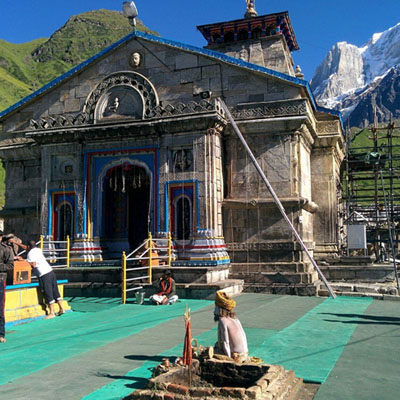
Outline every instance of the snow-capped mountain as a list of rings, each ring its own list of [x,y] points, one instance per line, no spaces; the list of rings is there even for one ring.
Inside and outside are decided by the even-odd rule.
[[[365,110],[367,117],[362,116],[363,111],[360,105],[367,106],[367,101],[376,105],[378,121],[385,121],[391,114],[398,114],[399,109],[395,108],[378,109],[385,104],[386,106],[399,107],[396,101],[383,101],[382,94],[390,87],[393,92],[397,84],[389,82],[391,78],[397,81],[399,77],[399,69],[393,67],[400,66],[400,22],[382,33],[375,33],[364,46],[360,47],[344,42],[340,42],[334,45],[321,64],[316,70],[311,82],[311,86],[319,104],[342,111],[344,118],[358,125],[364,125],[372,122],[373,114]],[[357,110],[358,118],[350,117]]]

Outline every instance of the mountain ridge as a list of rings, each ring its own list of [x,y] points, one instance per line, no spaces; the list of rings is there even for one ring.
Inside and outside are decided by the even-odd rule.
[[[371,117],[371,112],[367,110],[367,97],[375,106],[378,122],[383,122],[398,115],[399,111],[397,101],[386,103],[389,108],[384,107],[384,102],[375,100],[380,99],[390,85],[387,78],[391,69],[400,65],[400,22],[385,31],[373,34],[366,44],[360,47],[347,42],[338,42],[332,47],[316,70],[310,84],[318,103],[326,107],[336,109],[342,112],[344,119],[350,123],[358,122],[359,126],[364,126],[372,122]],[[369,117],[363,118],[359,117],[362,112]],[[392,83],[392,91],[396,87],[396,83]],[[357,109],[357,117],[351,114]],[[397,74],[393,74],[392,78],[397,80]],[[364,105],[364,111],[358,104]]]
[[[113,43],[132,32],[132,27],[122,13],[115,11],[102,9],[71,16],[61,28],[57,30],[48,38],[42,38],[20,44],[16,44],[0,39],[0,94],[0,111],[20,100],[58,76],[61,75]],[[158,35],[158,33],[150,30],[138,19],[136,30],[148,32]]]

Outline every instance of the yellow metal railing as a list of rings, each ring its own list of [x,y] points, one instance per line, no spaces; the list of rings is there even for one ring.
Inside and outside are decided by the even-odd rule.
[[[70,239],[68,235],[66,238],[66,240],[62,241],[44,240],[43,234],[40,237],[39,245],[47,261],[52,264],[52,267],[70,267]]]
[[[172,238],[170,232],[168,235],[167,242],[167,246],[160,247],[160,243],[165,241],[165,239],[157,238],[153,238],[151,233],[149,233],[149,237],[137,248],[126,256],[125,250],[122,254],[121,262],[122,266],[121,279],[121,302],[125,305],[127,297],[127,292],[132,291],[136,291],[142,289],[145,281],[147,280],[147,284],[151,286],[153,274],[152,273],[153,263],[158,262],[165,259],[167,263],[166,267],[171,266],[172,256]],[[126,287],[130,281],[132,283],[140,281],[142,282],[129,288]],[[128,268],[128,262],[139,264],[139,266],[135,266]],[[135,277],[127,277],[128,272],[136,272]],[[166,252],[166,255],[156,254],[161,251]],[[146,271],[143,275],[141,271]]]

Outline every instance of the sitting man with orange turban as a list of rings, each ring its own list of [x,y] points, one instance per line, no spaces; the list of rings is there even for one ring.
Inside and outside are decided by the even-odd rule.
[[[215,301],[214,320],[218,322],[218,341],[215,346],[216,352],[222,353],[240,363],[248,360],[248,348],[246,335],[240,322],[233,310],[236,306],[236,302],[228,295],[222,291],[218,291],[216,294]]]

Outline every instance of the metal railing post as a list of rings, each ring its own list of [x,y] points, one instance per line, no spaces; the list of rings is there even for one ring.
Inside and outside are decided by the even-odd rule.
[[[121,286],[122,290],[121,297],[122,304],[126,304],[126,255],[125,251],[123,251],[122,256],[122,269],[121,274],[122,272],[121,281],[122,279]]]
[[[172,259],[172,239],[171,234],[172,233],[168,232],[168,267],[172,266],[171,265]]]
[[[149,234],[149,269],[148,273],[149,277],[149,284],[153,283],[152,282],[152,247],[153,249],[152,235],[150,231]]]
[[[71,267],[70,266],[70,238],[68,234],[66,239],[67,243],[67,250],[66,254],[67,260],[66,259],[67,268]]]
[[[42,242],[44,242],[43,235],[41,235],[40,238],[40,248],[43,252],[44,243]]]

